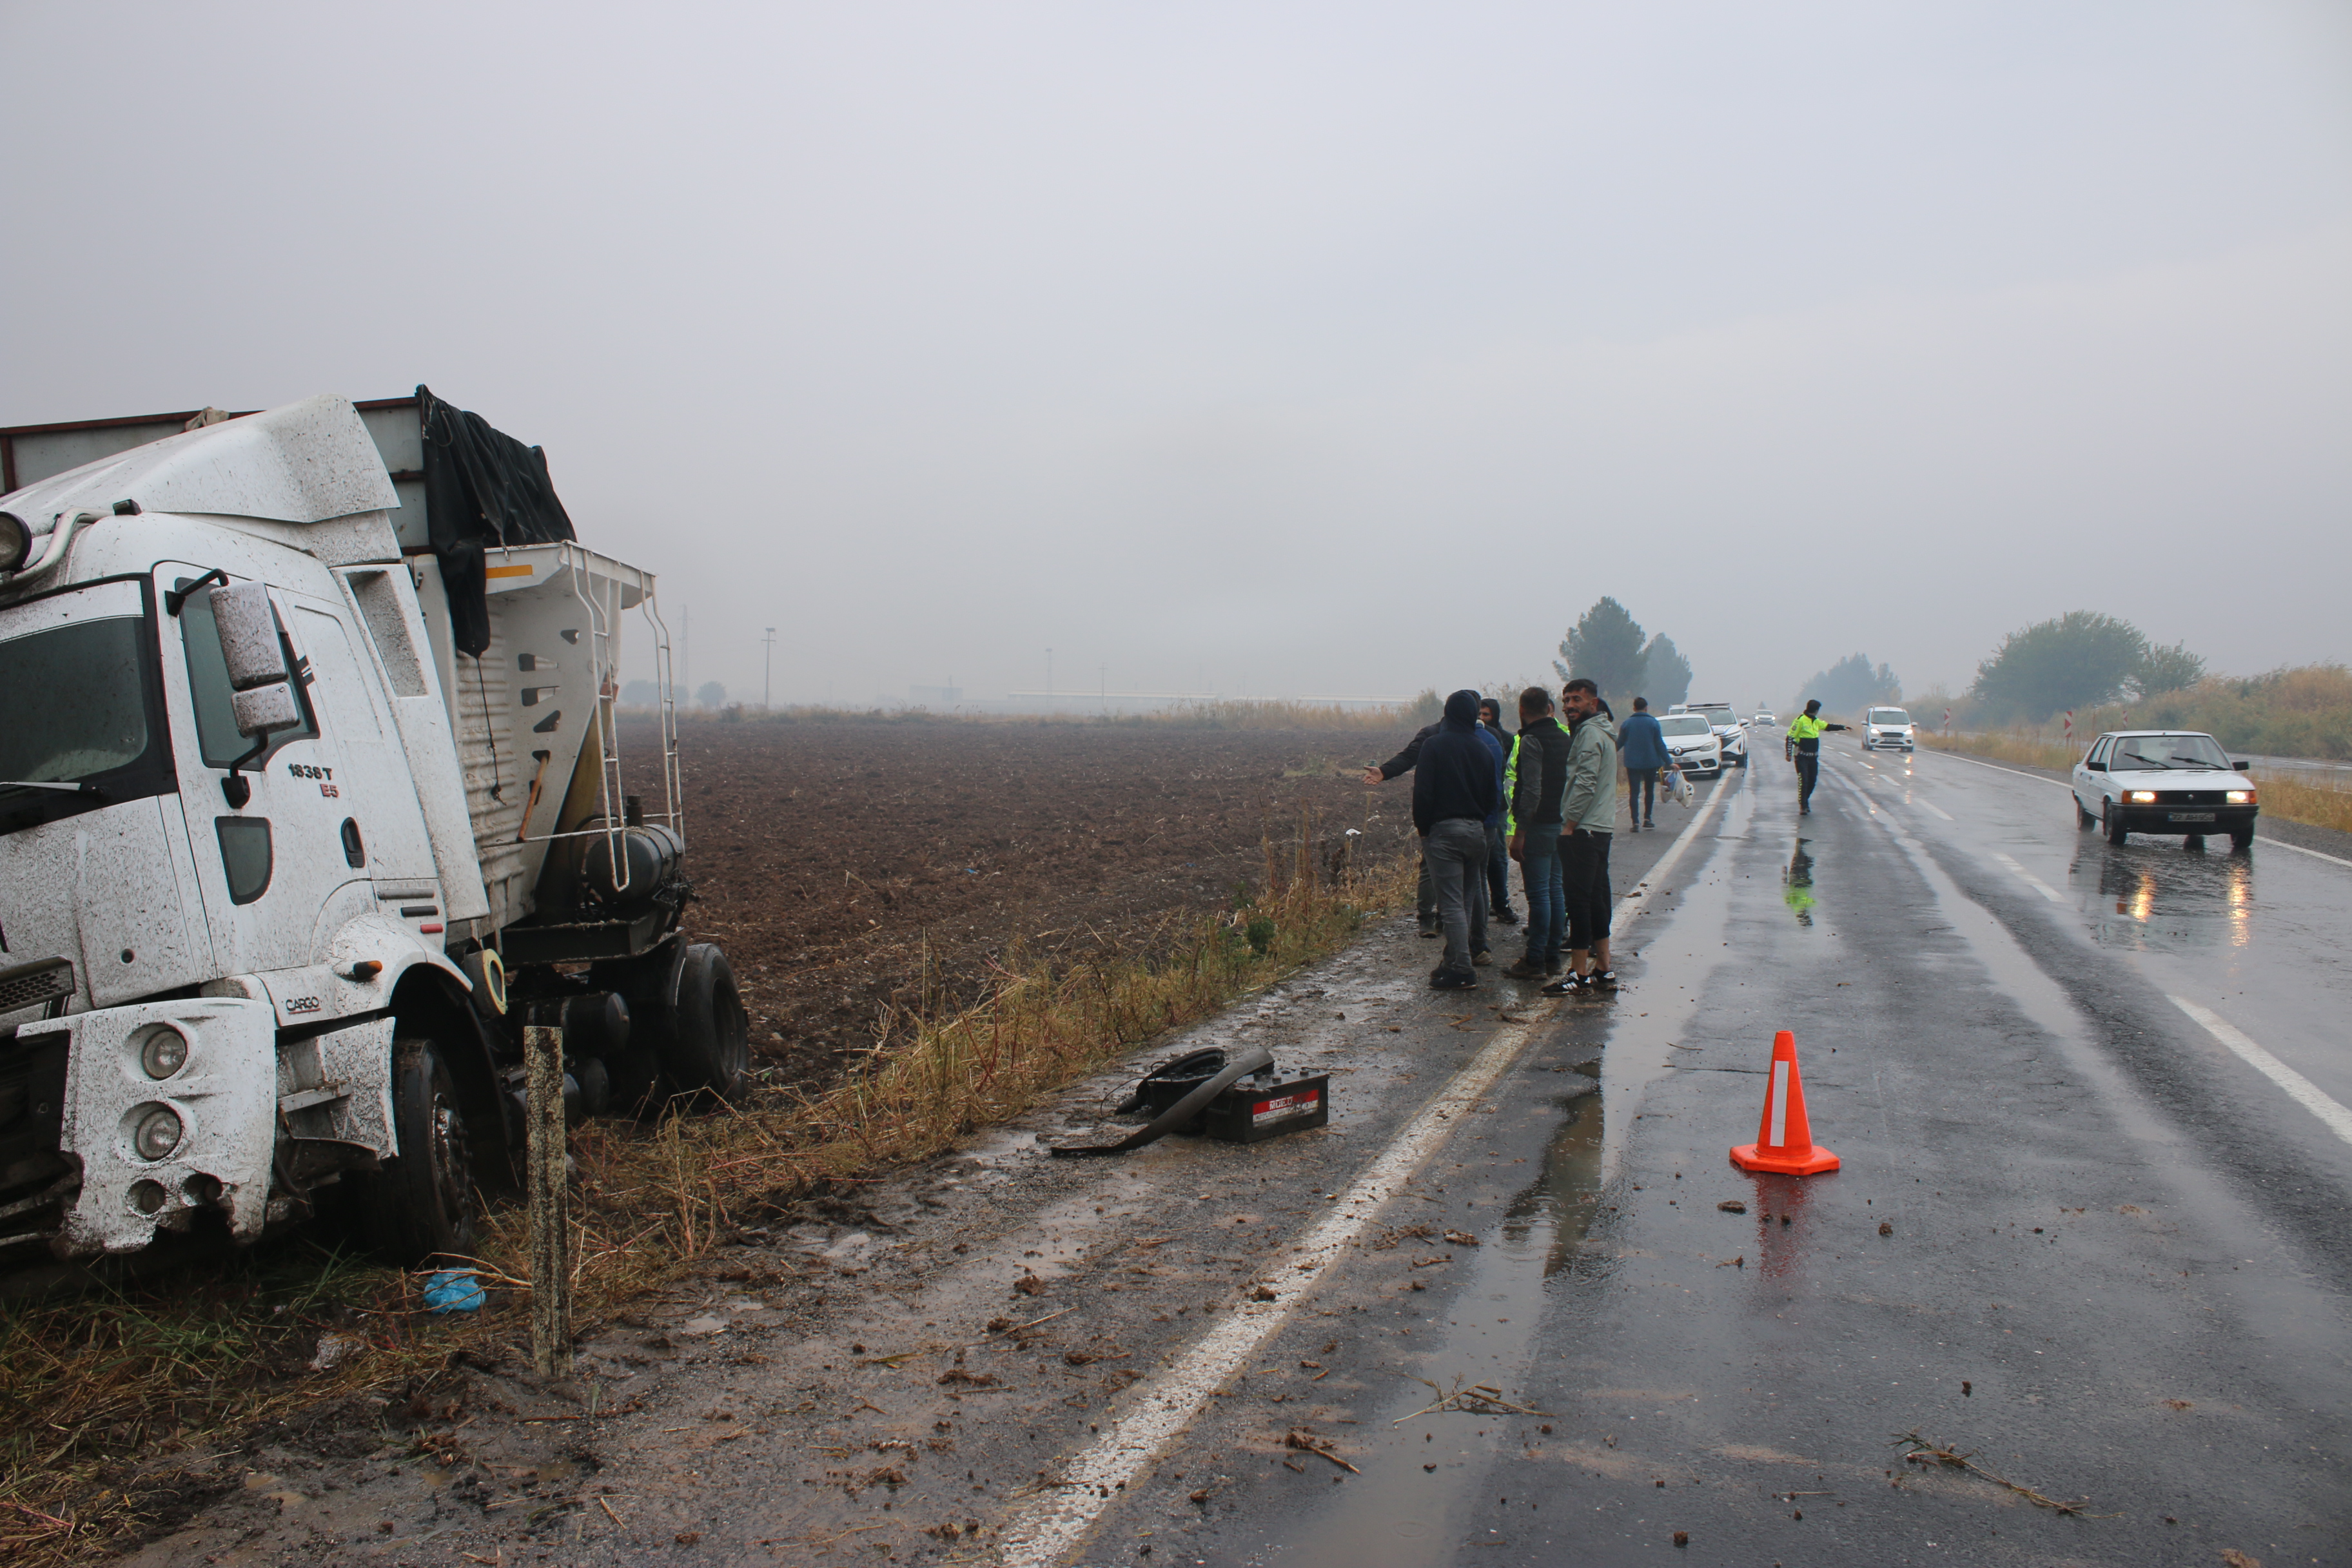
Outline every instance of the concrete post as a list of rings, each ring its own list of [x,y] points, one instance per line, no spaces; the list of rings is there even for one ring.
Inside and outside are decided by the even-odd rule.
[[[566,1148],[562,1028],[533,1024],[525,1026],[528,1142],[526,1163],[527,1216],[532,1289],[532,1350],[535,1367],[542,1377],[565,1376],[570,1373],[570,1273]]]

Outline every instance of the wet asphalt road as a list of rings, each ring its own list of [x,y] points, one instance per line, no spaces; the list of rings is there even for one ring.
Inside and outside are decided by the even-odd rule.
[[[1476,994],[1432,994],[1409,917],[949,1155],[722,1249],[711,1272],[592,1331],[568,1389],[487,1370],[444,1435],[466,1463],[417,1464],[414,1439],[354,1431],[350,1458],[294,1437],[221,1458],[243,1484],[137,1562],[925,1562],[1118,1564],[2114,1563],[2352,1563],[2351,1146],[2323,1114],[2352,1100],[2345,1034],[2352,854],[2310,832],[2242,855],[2076,832],[2063,789],[2034,773],[1939,755],[1863,758],[1833,740],[1814,815],[1801,820],[1777,749],[1613,851],[1617,890],[1646,902],[1619,946],[1620,995],[1553,1006],[1491,972]],[[1149,1059],[1208,1043],[1269,1045],[1288,1069],[1332,1074],[1331,1127],[1250,1147],[1173,1139],[1116,1161],[1051,1161],[1036,1141],[1093,1128]],[[1795,1033],[1815,1132],[1844,1166],[1805,1181],[1740,1174],[1725,1151],[1754,1138],[1773,1030]],[[1904,1458],[1930,1444],[2082,1512],[2063,1515],[1979,1473]]]
[[[1768,754],[1732,791],[1695,885],[1643,934],[1617,1002],[1577,1005],[1491,1096],[1492,1122],[1443,1152],[1444,1198],[1391,1216],[1478,1235],[1418,1291],[1372,1276],[1373,1254],[1325,1281],[1326,1316],[1300,1318],[1261,1359],[1347,1365],[1367,1394],[1323,1427],[1361,1478],[1251,1443],[1265,1413],[1222,1405],[1187,1435],[1193,1447],[1231,1456],[1223,1492],[1179,1537],[1143,1503],[1107,1510],[1081,1561],[1317,1564],[1553,1563],[2221,1563],[2226,1548],[2269,1564],[2351,1562],[2352,1146],[2168,998],[2195,1002],[2342,1102],[2352,1099],[2352,1055],[2344,1050],[2352,868],[2259,843],[2249,857],[2075,832],[2064,792],[2043,779],[1939,755],[1866,757],[1833,747],[1812,816],[1797,817],[1790,773]],[[1796,1032],[1816,1136],[1843,1158],[1840,1173],[1804,1180],[1742,1175],[1724,1152],[1752,1138],[1774,1029]],[[1976,1473],[1906,1459],[1909,1433],[2084,1513],[2063,1515]],[[1491,1386],[1528,1413],[1422,1410],[1458,1384]],[[1597,1054],[1600,1094],[1561,1098],[1556,1068]]]

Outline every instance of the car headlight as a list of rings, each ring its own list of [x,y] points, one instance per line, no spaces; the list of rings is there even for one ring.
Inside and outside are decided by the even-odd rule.
[[[179,1115],[168,1106],[155,1105],[141,1115],[136,1124],[132,1141],[135,1151],[144,1160],[160,1161],[169,1156],[179,1145],[184,1130]]]
[[[2155,791],[2137,790],[2126,792],[2125,798],[2129,802],[2136,804],[2154,804],[2158,798]]]
[[[156,1025],[141,1045],[141,1066],[151,1079],[163,1079],[171,1078],[184,1065],[187,1055],[187,1043],[184,1036],[167,1025]]]
[[[2258,796],[2253,789],[2228,791],[2225,799],[2231,804],[2255,804]]]

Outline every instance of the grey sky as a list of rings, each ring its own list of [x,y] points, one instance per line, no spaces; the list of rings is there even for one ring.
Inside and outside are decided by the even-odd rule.
[[[977,696],[1041,685],[1048,644],[1061,685],[1373,694],[1540,672],[1569,620],[1606,592],[1692,657],[1702,695],[1782,700],[1803,676],[1860,647],[1920,688],[1965,680],[2005,630],[2079,605],[2121,614],[2236,672],[2352,653],[2352,7],[2292,4],[1429,5],[136,6],[14,3],[0,10],[10,81],[1,424],[433,388],[545,448],[583,538],[662,573],[666,605],[693,607],[693,677],[757,692],[760,626],[776,625],[778,697],[866,699],[953,678]]]

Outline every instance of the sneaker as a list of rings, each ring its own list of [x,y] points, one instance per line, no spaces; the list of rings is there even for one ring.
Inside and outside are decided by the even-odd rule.
[[[1597,991],[1613,993],[1618,989],[1618,980],[1613,969],[1596,973],[1588,977],[1587,985]]]
[[[1523,957],[1502,970],[1505,976],[1516,979],[1543,979],[1547,973],[1547,969],[1540,961]]]
[[[1475,973],[1468,970],[1450,970],[1441,966],[1432,972],[1431,985],[1435,990],[1456,990],[1475,988],[1477,983]]]
[[[1519,917],[1515,910],[1507,907],[1493,914],[1490,918],[1498,923],[1506,925],[1517,925],[1519,921]]]
[[[1472,962],[1475,966],[1488,967],[1493,965],[1493,956],[1490,950],[1481,949],[1473,953]]]
[[[1423,926],[1419,931],[1420,938],[1428,939],[1438,939],[1442,937],[1442,932],[1439,928],[1433,926]]]
[[[1572,973],[1565,973],[1560,977],[1540,988],[1540,994],[1549,996],[1572,997],[1582,994],[1583,983]]]

